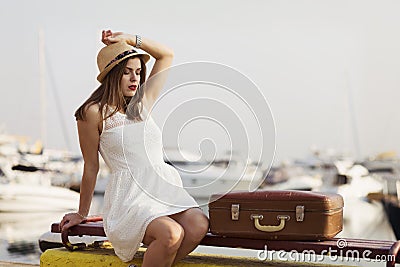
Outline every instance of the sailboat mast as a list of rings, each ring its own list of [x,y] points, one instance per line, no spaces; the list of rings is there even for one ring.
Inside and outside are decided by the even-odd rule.
[[[44,37],[44,33],[43,29],[39,29],[39,54],[40,88],[40,125],[41,129],[40,131],[42,143],[44,147],[47,145],[47,127],[46,112],[47,108],[46,95],[46,71],[45,52]]]
[[[348,101],[350,117],[350,125],[352,130],[352,134],[354,147],[356,154],[356,159],[359,160],[361,159],[361,148],[359,139],[359,135],[357,119],[355,107],[354,102],[354,94],[353,89],[350,83],[350,77],[348,72],[346,72],[346,84],[348,96]]]

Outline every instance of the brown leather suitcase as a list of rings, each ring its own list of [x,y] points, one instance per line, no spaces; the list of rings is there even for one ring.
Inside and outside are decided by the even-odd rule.
[[[211,233],[224,236],[277,240],[324,240],[332,238],[342,230],[343,222],[343,198],[338,194],[333,194],[304,191],[291,191],[266,191],[244,192],[241,191],[233,192],[223,195],[216,194],[211,196],[209,205],[210,227]]]

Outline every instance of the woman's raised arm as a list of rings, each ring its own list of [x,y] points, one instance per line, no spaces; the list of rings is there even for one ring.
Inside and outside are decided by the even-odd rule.
[[[150,108],[152,106],[158,97],[162,88],[165,83],[167,76],[166,70],[171,66],[173,60],[174,54],[172,50],[166,46],[159,43],[155,41],[148,39],[144,37],[137,37],[136,35],[126,34],[119,32],[112,33],[111,31],[102,31],[102,41],[107,45],[115,42],[122,41],[126,41],[129,45],[140,48],[152,56],[156,60],[154,65],[150,73],[148,80],[144,89],[144,94]],[[137,40],[142,41],[138,47]]]

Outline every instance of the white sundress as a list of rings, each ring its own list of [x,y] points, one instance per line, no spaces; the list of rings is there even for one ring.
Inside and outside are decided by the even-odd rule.
[[[141,115],[144,121],[138,122],[128,119],[126,115],[118,112],[103,122],[103,130],[100,136],[99,152],[112,173],[104,195],[104,229],[108,239],[113,245],[116,255],[124,262],[132,260],[142,241],[148,224],[157,217],[174,214],[193,207],[199,206],[183,187],[180,175],[173,167],[164,162],[163,158],[162,139],[162,132],[144,107]]]

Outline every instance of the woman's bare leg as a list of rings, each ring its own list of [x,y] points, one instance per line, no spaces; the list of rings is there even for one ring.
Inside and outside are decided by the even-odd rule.
[[[184,230],[181,225],[172,219],[167,216],[163,216],[155,219],[149,224],[146,230],[144,238],[143,243],[148,246],[146,251],[144,255],[142,267],[167,267],[172,266],[178,250],[179,249],[184,238]]]
[[[180,213],[174,214],[169,216],[177,222],[183,227],[185,234],[180,246],[176,254],[174,262],[175,263],[182,259],[195,249],[208,231],[209,227],[209,223],[208,219],[204,214],[199,208],[192,208]]]

